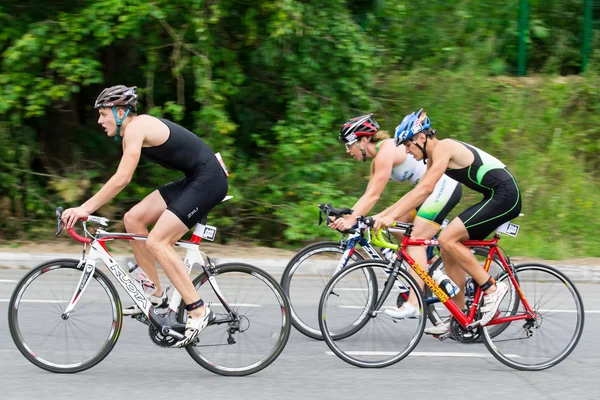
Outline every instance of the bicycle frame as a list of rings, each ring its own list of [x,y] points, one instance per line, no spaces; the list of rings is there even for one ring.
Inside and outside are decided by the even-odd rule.
[[[90,250],[88,256],[84,255],[80,261],[82,268],[82,275],[75,291],[64,313],[67,316],[72,312],[94,273],[98,260],[105,264],[108,269],[131,298],[143,312],[147,319],[149,311],[152,306],[150,299],[146,296],[139,282],[131,277],[115,260],[106,249],[106,242],[110,240],[147,240],[147,235],[134,235],[127,233],[111,233],[98,229],[95,236],[94,240],[80,236],[72,228],[67,231],[75,240],[85,244],[90,244]],[[174,244],[187,250],[184,261],[189,274],[195,264],[200,264],[207,274],[209,282],[215,293],[229,315],[231,308],[221,292],[214,277],[206,265],[199,249],[199,243],[206,234],[214,236],[214,227],[197,224],[190,241],[179,241]],[[182,299],[180,294],[174,287],[174,291],[169,302],[169,308],[176,312]],[[172,330],[170,334],[175,337],[183,336]],[[89,217],[90,221],[98,217]]]
[[[355,250],[356,245],[359,244],[364,248],[370,257],[375,260],[381,260],[383,259],[371,244],[370,231],[367,231],[368,235],[369,236],[365,237],[365,230],[370,228],[362,222],[359,222],[355,227],[355,232],[350,234],[348,238],[345,242],[345,250],[340,259],[332,276],[333,276],[342,269],[346,267]],[[389,248],[397,252],[401,246],[383,241],[380,243],[373,239],[373,243],[378,243],[381,247]],[[430,260],[433,258],[434,245],[427,246],[427,259]],[[441,301],[435,297],[431,297],[424,300],[427,305]],[[403,284],[398,283],[397,287],[402,291],[407,289]],[[444,220],[443,228],[447,225],[448,221]],[[390,228],[389,231],[393,232],[395,228]],[[405,230],[397,229],[395,230],[399,232]],[[342,240],[341,244],[344,244],[344,240]]]
[[[364,229],[357,229],[354,233],[350,234],[345,242],[345,250],[332,276],[334,275],[342,269],[345,268],[353,254],[354,254],[356,245],[359,244],[361,245],[372,259],[382,260],[382,259],[375,249],[364,236]],[[344,241],[342,239],[342,244]]]
[[[412,239],[410,236],[412,229],[411,224],[397,224],[406,227],[406,231],[398,251],[398,261],[405,260],[415,272],[425,283],[463,327],[470,330],[479,327],[474,321],[479,303],[483,294],[481,289],[478,285],[475,292],[474,300],[467,316],[417,262],[410,256],[406,250],[407,246],[439,246],[438,239]],[[487,273],[494,256],[497,256],[516,290],[521,301],[527,313],[492,319],[486,326],[491,326],[510,322],[518,320],[531,319],[536,320],[537,316],[528,303],[521,290],[509,264],[497,245],[500,237],[500,231],[505,232],[513,226],[507,223],[498,228],[492,240],[468,240],[461,243],[467,247],[476,247],[489,248],[489,253],[484,265],[484,268]],[[373,238],[372,242],[377,245],[384,245],[385,241],[381,236],[381,231]]]

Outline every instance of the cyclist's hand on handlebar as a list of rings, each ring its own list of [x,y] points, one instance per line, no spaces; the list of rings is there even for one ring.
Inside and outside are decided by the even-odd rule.
[[[395,218],[389,215],[386,215],[378,214],[372,217],[375,221],[374,228],[375,232],[379,232],[382,229],[386,229],[390,227],[396,222]]]
[[[64,229],[68,229],[72,228],[79,219],[85,219],[89,217],[89,213],[82,207],[77,207],[75,208],[70,208],[66,210],[62,213],[62,217],[61,219],[64,225]]]
[[[346,215],[342,217],[330,222],[328,225],[330,228],[342,231],[350,230],[356,223],[356,217],[352,215]]]

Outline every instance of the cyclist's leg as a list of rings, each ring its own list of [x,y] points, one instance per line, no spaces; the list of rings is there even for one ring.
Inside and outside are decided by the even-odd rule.
[[[478,273],[485,272],[480,266],[472,252],[460,243],[469,238],[467,231],[461,220],[458,217],[451,221],[448,225],[440,234],[438,240],[440,247],[441,256],[444,263],[445,271],[449,278],[462,289],[455,295],[452,300],[459,308],[464,309],[465,305],[464,284],[466,278],[465,271],[470,274],[470,270],[465,268],[461,268],[462,266],[476,264]],[[477,281],[477,279],[473,274],[471,276]]]
[[[421,218],[418,215],[414,222],[414,226],[412,236],[413,239],[431,239],[440,230],[440,225],[432,221]],[[423,246],[408,246],[407,251],[420,267],[427,270],[427,249]],[[418,275],[411,269],[410,272],[417,282],[423,291],[424,283]],[[415,295],[411,294],[409,297],[408,302],[416,306],[417,304],[417,299]]]
[[[187,270],[181,257],[178,255],[173,246],[184,234],[188,232],[189,227],[181,221],[179,217],[169,210],[165,210],[150,233],[147,242],[147,246],[153,256],[159,263],[172,284],[178,291],[181,295],[185,304],[191,304],[196,302],[200,299],[193,285]],[[200,316],[204,314],[205,306],[189,312],[193,316]]]
[[[167,201],[168,205],[167,209],[161,216],[150,233],[146,245],[154,257],[161,265],[171,282],[181,295],[188,312],[185,334],[186,338],[178,342],[175,346],[186,346],[194,341],[199,332],[203,330],[214,317],[209,308],[205,306],[197,293],[183,261],[176,252],[173,246],[182,236],[206,216],[210,210],[220,203],[227,193],[228,187],[227,178],[216,158],[207,160],[202,169],[193,176],[186,178],[183,190],[173,201]],[[150,320],[159,321],[160,317],[152,315]]]
[[[146,235],[148,234],[148,227],[156,222],[167,207],[167,205],[159,190],[155,190],[132,208],[124,215],[124,225],[128,233]],[[155,261],[148,249],[145,241],[141,241],[131,240],[130,244],[137,263],[148,276],[155,284],[157,288],[155,296],[161,297],[163,290],[161,286]]]
[[[176,347],[184,347],[193,342],[201,331],[205,328],[214,317],[212,313],[200,298],[193,284],[183,261],[172,246],[190,229],[178,215],[167,209],[161,216],[148,236],[147,246],[154,258],[159,262],[170,281],[181,295],[186,307],[188,314],[185,330],[185,337],[172,346]],[[166,316],[160,315],[153,310],[149,315],[150,321],[160,329],[169,324]]]
[[[441,233],[439,241],[442,252],[442,257],[446,265],[446,271],[448,266],[444,257],[448,257],[454,274],[457,266],[461,268],[471,276],[484,292],[484,303],[481,309],[481,325],[486,325],[494,316],[503,298],[508,291],[508,286],[502,282],[497,285],[494,280],[481,266],[477,261],[474,254],[460,242],[469,239],[483,239],[495,230],[501,224],[519,215],[521,204],[520,194],[517,186],[512,180],[496,187],[491,196],[485,196],[481,202],[469,208],[462,213]],[[448,274],[453,281],[453,276]]]

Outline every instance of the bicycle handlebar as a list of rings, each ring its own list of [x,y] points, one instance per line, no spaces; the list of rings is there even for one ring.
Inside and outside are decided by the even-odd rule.
[[[67,229],[67,233],[78,242],[87,244],[91,243],[92,239],[84,237],[79,234],[72,228]],[[57,217],[57,231],[54,236],[58,237],[63,229],[63,225],[61,220],[62,214],[64,210],[62,207],[58,207],[55,212]],[[108,219],[100,217],[92,216],[87,217],[89,218],[81,218],[78,220],[84,221],[88,221],[98,223],[107,227]]]
[[[67,233],[78,242],[88,244],[92,242],[91,238],[87,238],[80,235],[76,232],[75,232],[73,228],[69,228],[68,230],[67,228]]]
[[[373,217],[362,217],[358,216],[357,219],[358,224],[363,223],[366,227],[371,228],[372,233],[371,240],[371,244],[376,245],[374,246],[389,248],[396,251],[401,247],[397,244],[392,243],[385,237],[384,233],[384,229],[380,229],[379,231],[373,232],[373,228],[375,221]],[[393,231],[393,228],[401,228],[396,230],[400,231],[401,230],[405,231],[410,229],[414,226],[412,223],[396,222],[387,230],[389,231]]]
[[[325,214],[327,222],[329,223],[329,217],[332,216],[337,219],[343,216],[343,215],[347,215],[352,214],[353,210],[349,208],[337,208],[333,207],[331,203],[326,204],[319,204],[319,226],[323,221],[322,215]],[[342,233],[351,234],[355,233],[355,229],[348,229],[350,230],[343,231],[337,230]]]
[[[338,218],[344,215],[352,214],[353,210],[349,208],[345,207],[346,208],[337,208],[333,207],[331,203],[327,203],[329,204],[321,204],[320,203],[319,208],[321,212],[327,214],[327,216],[334,216]]]

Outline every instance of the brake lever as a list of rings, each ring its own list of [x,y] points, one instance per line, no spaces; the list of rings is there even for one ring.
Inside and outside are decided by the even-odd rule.
[[[58,237],[62,231],[63,229],[62,221],[61,220],[62,214],[64,210],[62,207],[58,207],[56,210],[57,222],[57,231],[55,234],[56,237]]]
[[[330,203],[326,205],[324,204],[319,204],[319,221],[318,226],[320,226],[323,222],[323,214],[327,215],[326,216],[327,223],[329,223],[329,208],[331,205]]]

